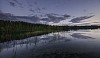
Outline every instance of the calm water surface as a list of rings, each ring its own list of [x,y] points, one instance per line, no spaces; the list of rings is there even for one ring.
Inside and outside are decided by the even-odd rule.
[[[56,58],[54,57],[63,58],[79,58],[77,57],[84,58],[88,57],[91,58],[100,58],[100,29],[96,29],[92,30],[85,30],[71,31],[67,31],[61,32],[51,33],[44,35],[32,37],[23,39],[24,40],[17,40],[1,43],[0,44],[0,58]]]

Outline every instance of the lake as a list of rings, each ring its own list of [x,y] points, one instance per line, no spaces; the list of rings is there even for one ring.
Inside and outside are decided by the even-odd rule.
[[[20,40],[16,40],[4,42],[0,43],[0,58],[100,58],[100,29],[92,29],[94,30],[89,29],[87,30],[79,30],[73,31],[75,30],[70,31],[54,32],[48,34],[37,36],[27,38]]]

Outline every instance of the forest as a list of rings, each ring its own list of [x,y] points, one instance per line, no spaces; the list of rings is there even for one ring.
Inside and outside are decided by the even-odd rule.
[[[0,20],[0,33],[1,31],[8,32],[19,32],[19,31],[23,32],[27,31],[26,32],[30,31],[28,32],[33,31],[55,31],[59,30],[57,31],[62,30],[62,31],[65,30],[71,30],[84,29],[95,29],[100,28],[100,26],[95,25],[87,26],[57,26],[55,25],[51,26],[53,25],[39,24],[34,24],[20,21],[6,21]]]
[[[89,26],[58,26],[54,25],[40,24],[34,24],[20,21],[8,21],[0,20],[0,42],[8,41],[12,40],[16,40],[23,39],[28,37],[41,35],[46,34],[53,32],[66,31],[74,30],[85,29],[96,29],[100,28],[100,26],[93,25]]]

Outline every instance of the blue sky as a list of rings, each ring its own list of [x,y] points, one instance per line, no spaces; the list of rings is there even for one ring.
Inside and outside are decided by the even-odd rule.
[[[61,22],[57,23],[53,23],[55,24],[67,23],[65,22],[69,23],[71,22],[67,22],[67,21],[72,19],[74,18],[86,16],[89,16],[96,15],[90,18],[92,19],[88,18],[90,19],[84,21],[87,22],[88,20],[88,23],[93,23],[94,21],[99,22],[100,20],[100,0],[0,0],[0,10],[2,10],[2,12],[9,13],[11,13],[18,16],[22,16],[35,15],[42,15],[46,14],[53,13],[61,15],[67,14],[71,16],[68,20],[67,18],[66,21],[66,22],[61,21]],[[78,22],[77,24],[79,24]]]

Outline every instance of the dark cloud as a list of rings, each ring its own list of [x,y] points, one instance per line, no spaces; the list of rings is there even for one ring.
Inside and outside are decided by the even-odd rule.
[[[36,11],[32,9],[28,10],[34,13]]]
[[[31,23],[36,23],[40,21],[40,18],[36,16],[14,16],[13,14],[7,13],[0,13],[0,20],[4,20],[17,21],[24,21],[24,22],[28,21],[26,22],[30,21],[30,23],[33,22]]]
[[[12,0],[21,8],[23,8],[22,3],[17,0]]]
[[[11,6],[15,7],[16,6],[14,2],[9,2]]]
[[[29,16],[31,17],[27,16],[16,16],[16,17],[24,20],[25,19],[30,20],[28,21],[36,22],[40,21],[40,18],[36,16]]]
[[[2,13],[2,14],[0,14],[0,18],[1,20],[3,19],[4,20],[5,19],[5,20],[13,20],[14,21],[16,20],[16,21],[29,21],[34,23],[36,23],[41,21],[46,21],[46,22],[54,22],[54,23],[57,23],[59,22],[66,19],[66,18],[69,17],[69,15],[68,16],[67,15],[65,16],[65,15],[59,15],[59,14],[51,13],[51,14],[46,14],[46,16],[45,15],[41,15],[41,17],[37,15],[33,15],[33,16],[15,16],[9,13]],[[45,16],[43,17],[43,16]],[[46,17],[44,18],[44,17]]]
[[[14,14],[6,13],[0,13],[0,20],[16,20],[16,18],[12,15]]]
[[[19,5],[23,5],[21,3],[16,0],[12,0]]]
[[[73,18],[70,22],[74,23],[78,23],[83,20],[88,19],[94,16],[94,15],[90,16],[85,16]]]
[[[53,13],[48,14],[54,16],[61,16],[61,15]],[[48,15],[47,13],[46,15]]]
[[[10,5],[14,7],[17,6],[21,8],[23,8],[22,3],[18,2],[18,0],[13,0],[11,1],[7,0],[7,1]]]
[[[72,17],[70,15],[64,14],[63,16],[67,18]]]
[[[39,8],[36,9],[39,11],[41,11],[41,9]]]
[[[31,11],[33,13],[42,13],[41,10],[43,9],[39,8],[35,8],[37,9],[29,9],[29,11]]]
[[[36,8],[36,9],[38,12],[41,11],[41,8]]]
[[[48,18],[48,21],[53,22],[51,21],[56,22],[58,22],[62,20],[66,20],[65,19],[64,17],[58,17],[51,14],[47,14]]]
[[[42,20],[50,22],[58,23],[59,22],[66,19],[67,18],[71,16],[69,15],[61,15],[53,13],[49,14],[46,14],[47,18],[43,18]]]

